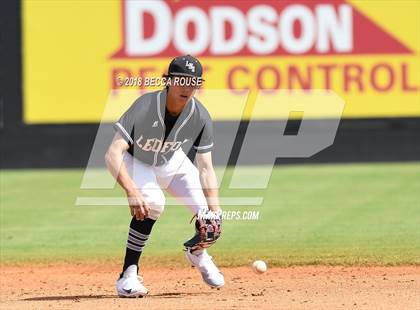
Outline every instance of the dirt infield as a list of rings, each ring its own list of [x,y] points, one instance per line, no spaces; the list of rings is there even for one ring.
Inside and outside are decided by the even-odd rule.
[[[149,309],[250,309],[254,308],[265,309],[420,309],[420,267],[312,267],[270,268],[266,274],[258,275],[245,267],[223,269],[227,282],[226,287],[220,290],[211,289],[204,285],[198,272],[192,268],[165,268],[146,269],[143,273],[146,285],[150,290],[150,295],[141,299],[124,299],[115,297],[114,283],[119,270],[119,265],[88,264],[1,266],[1,309]]]

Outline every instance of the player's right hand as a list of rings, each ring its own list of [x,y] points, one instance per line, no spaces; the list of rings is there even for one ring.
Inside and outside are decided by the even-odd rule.
[[[139,190],[135,190],[133,191],[127,192],[127,197],[130,209],[131,216],[135,216],[137,220],[139,220],[143,221],[149,214],[150,209],[146,201],[142,195],[137,191]]]

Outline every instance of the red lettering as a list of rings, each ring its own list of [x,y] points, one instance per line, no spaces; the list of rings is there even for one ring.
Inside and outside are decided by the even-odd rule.
[[[290,89],[294,89],[294,81],[298,81],[298,88],[307,90],[312,88],[312,66],[308,65],[306,68],[306,72],[305,77],[304,77],[296,66],[292,65],[288,68],[288,88]]]
[[[271,65],[265,65],[267,66],[262,66],[257,72],[257,88],[263,90],[279,89],[280,87],[280,74],[279,70],[275,67]],[[273,85],[264,85],[263,81],[268,79],[266,78],[268,73],[269,74],[270,74],[270,72],[273,77],[274,82]]]
[[[380,63],[375,65],[372,69],[370,73],[370,82],[374,89],[380,92],[384,92],[390,90],[394,84],[395,77],[393,69],[390,65],[384,63]],[[380,74],[377,72],[379,72],[381,71],[385,72],[386,76],[386,81],[384,85],[380,85],[378,81],[379,79]]]
[[[112,70],[111,77],[111,89],[115,90],[120,88],[124,87],[124,83],[126,79],[132,77],[131,71],[129,69],[125,68],[115,68]]]
[[[419,90],[419,86],[411,85],[409,85],[409,81],[408,80],[409,78],[408,67],[407,63],[402,63],[401,65],[402,83],[402,90],[404,91],[411,92],[415,91],[414,92]]]
[[[356,84],[356,86],[360,92],[364,92],[364,86],[362,82],[363,67],[361,65],[357,64],[349,64],[344,66],[343,71],[344,81],[344,91],[349,93],[350,89],[350,84]]]
[[[139,88],[143,90],[145,88],[144,83],[145,77],[148,77],[147,73],[154,73],[156,71],[154,67],[141,67],[138,72],[139,76],[140,77],[142,82],[140,83]]]
[[[242,87],[237,87],[239,86],[234,85],[233,81],[235,80],[236,74],[239,71],[244,73],[247,75],[249,74],[249,70],[247,67],[243,66],[236,66],[229,70],[227,77],[227,81],[228,87],[231,91],[238,94],[242,94],[247,91],[250,87],[250,85]]]
[[[317,67],[323,71],[324,77],[324,89],[330,89],[332,88],[331,83],[332,79],[331,75],[331,71],[337,67],[337,65],[333,64],[319,64]]]

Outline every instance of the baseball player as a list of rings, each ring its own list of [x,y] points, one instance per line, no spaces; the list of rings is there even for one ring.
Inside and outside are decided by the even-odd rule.
[[[217,181],[212,162],[213,136],[212,120],[206,108],[194,96],[202,76],[202,66],[197,59],[189,55],[177,57],[171,61],[166,78],[169,82],[164,90],[147,93],[139,97],[114,125],[116,132],[105,158],[108,169],[126,193],[132,217],[130,224],[122,273],[116,283],[117,294],[122,297],[135,297],[147,295],[148,291],[144,286],[142,278],[138,276],[138,266],[140,257],[150,235],[154,224],[162,213],[165,205],[164,189],[188,207],[196,218],[194,236],[184,243],[187,260],[200,271],[204,282],[210,286],[218,288],[224,286],[224,277],[205,250],[217,240],[221,232],[221,210],[218,196]],[[183,152],[189,146],[196,150],[197,168]]]

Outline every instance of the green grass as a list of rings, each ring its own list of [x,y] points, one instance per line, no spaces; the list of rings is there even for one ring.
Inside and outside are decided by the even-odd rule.
[[[272,174],[269,186],[266,190],[227,190],[230,171],[226,175],[221,192],[223,196],[264,196],[264,203],[261,207],[226,206],[223,210],[260,210],[259,220],[253,221],[225,220],[222,238],[210,251],[216,258],[219,264],[224,266],[248,264],[255,259],[264,259],[271,265],[334,264],[350,265],[377,265],[420,264],[420,184],[419,163],[398,164],[362,164],[278,166]],[[1,263],[103,260],[121,260],[124,251],[129,215],[126,207],[78,207],[74,205],[77,196],[122,196],[121,190],[79,190],[83,170],[2,170],[1,175]],[[179,206],[167,206],[164,214],[155,226],[151,239],[144,253],[145,263],[157,264],[162,263],[183,264],[182,243],[192,235],[193,229],[189,224],[190,215],[186,208]],[[248,177],[255,178],[259,167],[249,167]]]

